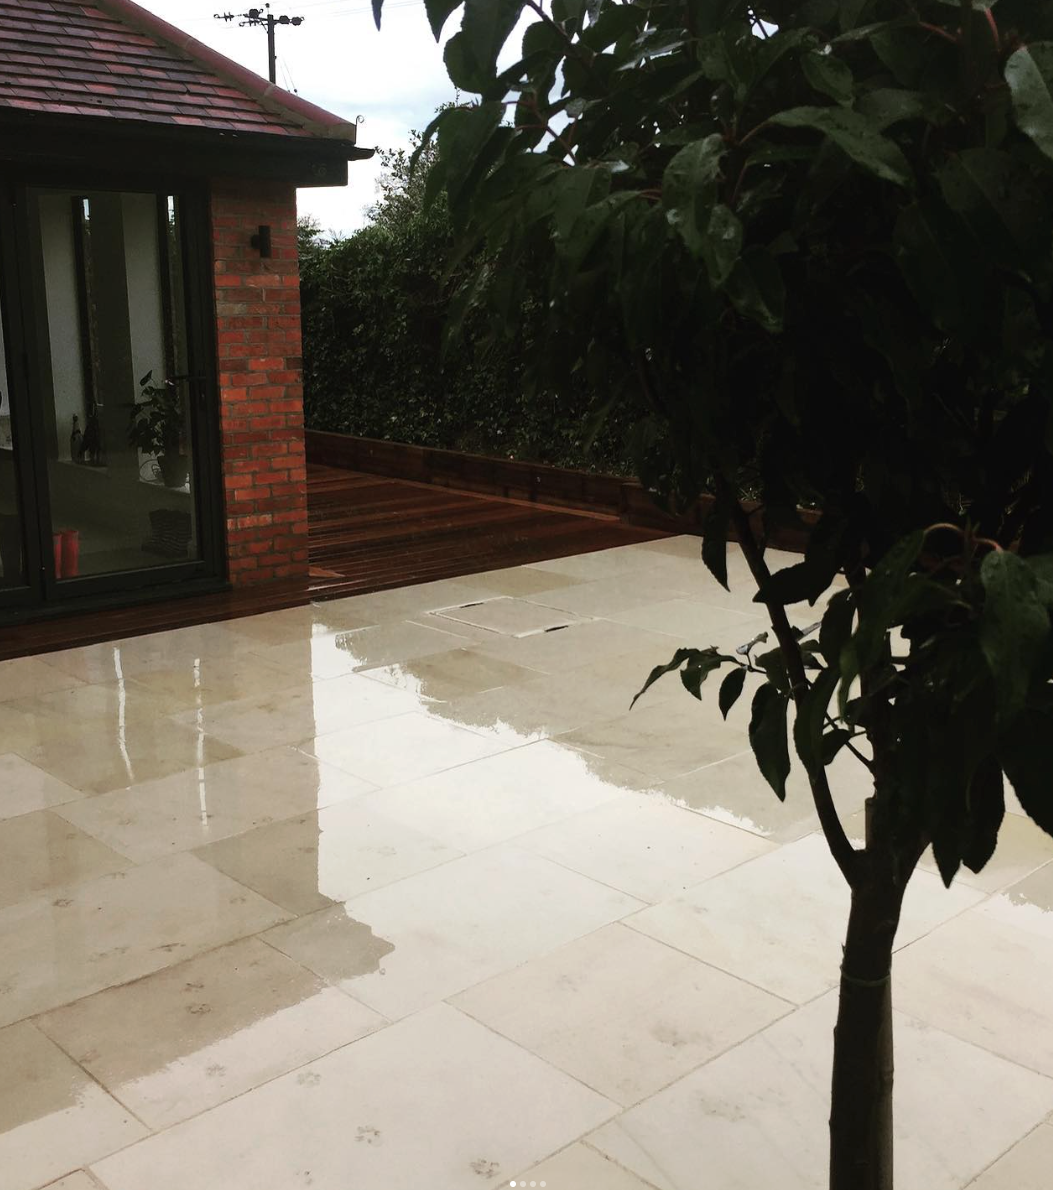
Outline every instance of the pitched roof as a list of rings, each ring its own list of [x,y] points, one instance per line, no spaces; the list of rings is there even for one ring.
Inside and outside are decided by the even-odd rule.
[[[0,109],[196,127],[211,131],[260,133],[299,138],[324,137],[354,143],[356,126],[268,82],[128,0],[0,0]]]

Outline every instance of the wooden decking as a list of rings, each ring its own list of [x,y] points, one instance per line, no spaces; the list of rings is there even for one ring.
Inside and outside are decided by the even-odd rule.
[[[311,598],[334,598],[603,549],[664,536],[658,531],[624,525],[615,517],[469,493],[319,465],[309,466]]]
[[[615,517],[544,506],[312,464],[308,470],[311,576],[308,582],[282,583],[96,611],[78,610],[59,616],[0,627],[0,660],[244,616],[304,604],[310,600],[341,597],[612,547],[662,536],[662,532],[624,525]]]

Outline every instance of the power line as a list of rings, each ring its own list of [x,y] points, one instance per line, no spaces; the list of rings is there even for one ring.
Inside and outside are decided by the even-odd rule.
[[[277,26],[299,26],[306,19],[301,16],[275,16],[270,12],[271,6],[269,2],[261,8],[251,8],[240,14],[228,12],[221,14],[214,14],[214,19],[230,22],[237,19],[240,27],[261,27],[266,29],[268,41],[268,62],[270,83],[276,84],[277,63],[276,44],[276,30]]]

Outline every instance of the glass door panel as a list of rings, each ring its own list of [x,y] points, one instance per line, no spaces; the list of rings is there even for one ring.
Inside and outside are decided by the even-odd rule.
[[[201,558],[191,417],[196,387],[188,358],[180,199],[167,195],[39,188],[29,192],[30,245],[37,284],[36,327],[39,350],[35,399],[41,404],[50,526],[44,528],[48,568],[58,582],[189,562]]]
[[[0,307],[0,592],[27,586],[24,529],[15,450],[15,433],[6,346],[8,339],[5,311]]]

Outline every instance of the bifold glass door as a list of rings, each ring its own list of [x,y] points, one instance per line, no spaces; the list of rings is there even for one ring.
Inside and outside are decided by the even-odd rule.
[[[24,589],[28,584],[26,558],[23,507],[20,490],[19,466],[15,448],[16,430],[8,372],[7,345],[11,340],[8,323],[6,306],[0,294],[0,592]]]
[[[0,416],[0,558],[4,585],[39,583],[43,600],[90,592],[136,588],[208,571],[212,530],[208,517],[209,428],[205,425],[209,393],[201,317],[193,318],[193,296],[204,292],[203,277],[187,274],[205,266],[189,249],[187,202],[182,197],[162,192],[40,186],[19,190],[15,232],[24,396],[19,402],[17,383]],[[19,468],[5,464],[30,454],[31,500],[20,499]],[[27,573],[27,538],[35,538],[39,574]],[[14,289],[4,286],[9,305]]]
[[[173,198],[151,194],[36,189],[29,192],[30,246],[36,251],[43,310],[38,309],[38,362],[55,577],[58,581],[143,568],[200,557],[194,496],[191,394],[183,295],[179,203]]]

